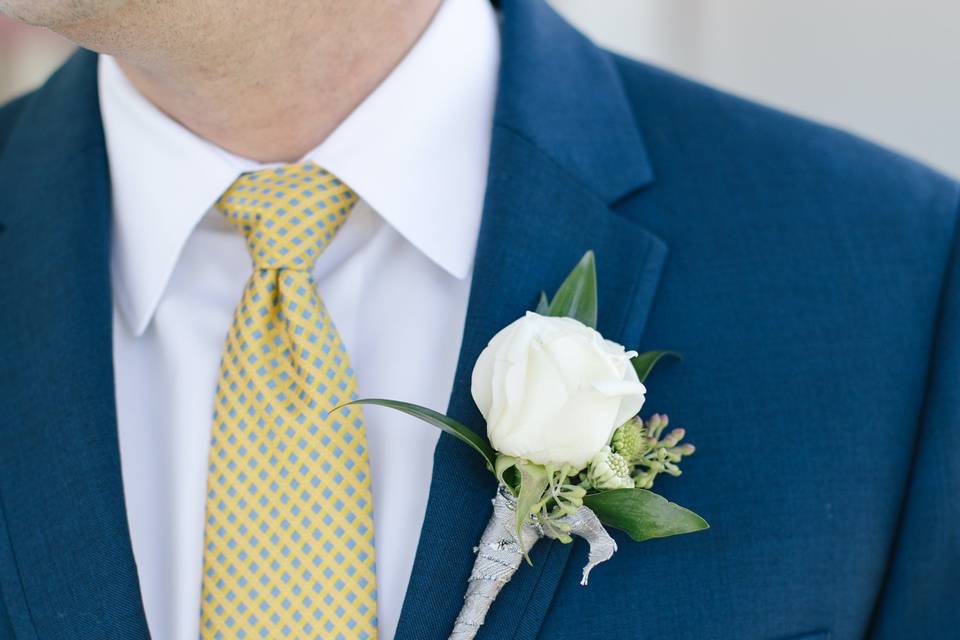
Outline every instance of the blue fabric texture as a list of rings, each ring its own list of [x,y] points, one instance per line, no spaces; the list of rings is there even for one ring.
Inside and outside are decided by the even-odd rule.
[[[501,2],[503,51],[487,194],[464,337],[449,413],[475,429],[484,427],[469,394],[470,371],[479,352],[495,332],[533,306],[541,289],[552,290],[587,248],[598,253],[601,332],[631,348],[680,350],[685,361],[659,367],[648,381],[648,411],[667,412],[698,447],[681,477],[658,480],[657,492],[702,514],[713,526],[706,532],[636,544],[616,532],[620,551],[580,586],[585,546],[541,542],[495,603],[480,638],[674,638],[951,638],[960,626],[960,256],[957,249],[959,187],[929,169],[848,135],[764,108],[596,48],[538,0]],[[147,638],[125,516],[114,413],[109,265],[110,186],[96,93],[96,57],[83,51],[36,93],[0,110],[0,410],[0,638]],[[445,638],[460,607],[474,547],[489,516],[494,482],[471,449],[444,435],[439,442],[421,543],[399,625],[398,639]]]

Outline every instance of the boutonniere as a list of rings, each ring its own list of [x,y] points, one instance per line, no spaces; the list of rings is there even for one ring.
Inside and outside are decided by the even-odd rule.
[[[472,374],[471,394],[486,422],[487,438],[451,418],[427,408],[392,400],[365,399],[354,402],[390,407],[422,419],[466,443],[481,456],[499,484],[493,503],[493,514],[475,550],[477,557],[468,581],[464,603],[451,638],[473,639],[494,600],[535,544],[544,537],[570,544],[575,535],[589,542],[588,564],[583,570],[581,584],[586,585],[592,567],[611,558],[618,547],[605,527],[622,529],[636,542],[706,529],[708,525],[702,517],[650,491],[658,474],[680,475],[680,461],[694,452],[693,444],[683,444],[684,429],[667,430],[668,417],[656,414],[644,420],[638,415],[646,399],[645,379],[661,358],[677,355],[663,350],[639,354],[607,339],[597,332],[597,287],[594,254],[588,252],[550,300],[542,292],[537,308],[498,332],[479,356]]]

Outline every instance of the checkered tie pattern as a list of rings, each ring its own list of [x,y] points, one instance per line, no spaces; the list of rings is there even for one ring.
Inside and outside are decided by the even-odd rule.
[[[375,563],[370,475],[364,419],[359,407],[334,408],[356,397],[356,381],[344,345],[310,277],[316,260],[346,220],[357,198],[347,185],[313,163],[303,163],[242,174],[218,201],[217,206],[244,235],[253,261],[253,271],[236,310],[223,353],[215,400],[206,503],[200,640],[244,638],[374,639],[377,635]]]

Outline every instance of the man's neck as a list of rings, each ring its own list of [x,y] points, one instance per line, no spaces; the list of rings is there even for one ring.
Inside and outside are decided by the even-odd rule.
[[[367,95],[368,96],[410,50],[431,20],[441,0],[410,2],[355,2],[354,7],[339,14],[299,10],[284,17],[275,9],[263,16],[249,16],[228,34],[220,30],[197,44],[197,49],[183,54],[145,56],[139,61],[117,54],[119,64],[132,83],[152,103],[198,135],[239,156],[263,162],[288,162],[296,160],[321,143]]]

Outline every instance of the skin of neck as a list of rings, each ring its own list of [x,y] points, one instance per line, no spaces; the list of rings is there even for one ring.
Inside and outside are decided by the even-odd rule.
[[[104,15],[53,28],[82,46],[115,56],[128,79],[155,106],[201,137],[234,154],[261,162],[294,162],[321,143],[399,63],[427,27],[442,0],[166,0],[134,0]]]

